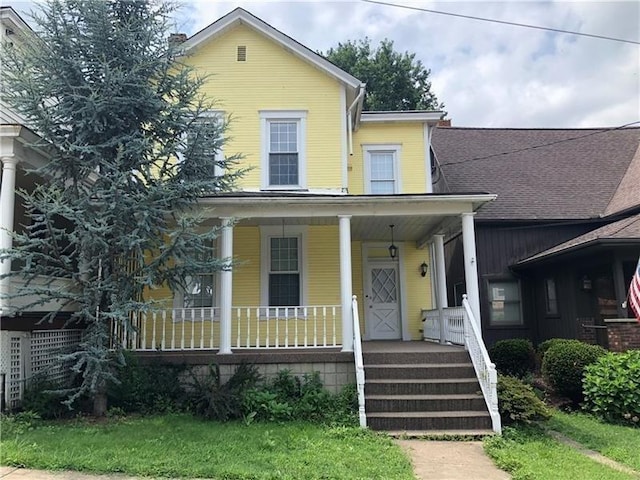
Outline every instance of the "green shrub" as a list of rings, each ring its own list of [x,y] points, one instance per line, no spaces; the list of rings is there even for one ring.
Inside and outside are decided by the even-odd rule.
[[[550,347],[556,344],[561,343],[565,343],[573,340],[562,338],[551,338],[540,343],[537,347],[537,352],[541,360],[545,357],[544,356]]]
[[[550,412],[545,405],[536,395],[532,387],[526,384],[519,379],[511,376],[499,375],[497,388],[498,396],[498,407],[502,422],[505,425],[520,423],[530,424],[535,421],[550,419]]]
[[[271,381],[266,382],[262,385],[247,391],[243,397],[242,408],[242,415],[247,421],[260,420],[274,421],[297,420],[304,420],[318,423],[339,424],[351,425],[355,423],[357,408],[357,394],[354,386],[348,385],[339,393],[334,395],[324,388],[318,372],[306,374],[301,377],[293,375],[290,370],[280,370]]]
[[[640,350],[634,350],[623,353],[609,353],[601,357],[595,362],[585,368],[583,383],[585,401],[584,408],[596,416],[608,422],[640,426]]]
[[[583,400],[582,386],[583,369],[607,352],[600,346],[587,344],[577,340],[568,340],[566,341],[553,343],[545,353],[542,364],[542,372],[545,379],[556,393],[567,397],[576,405]]]
[[[116,371],[116,376],[119,380],[119,384],[111,384],[107,392],[109,407],[119,409],[127,413],[136,412],[148,414],[168,413],[182,410],[185,402],[186,394],[181,377],[187,368],[182,365],[176,365],[161,363],[154,363],[146,365],[141,365],[137,357],[129,352],[124,352],[125,364]]]
[[[257,368],[253,364],[242,363],[237,367],[235,372],[225,384],[221,382],[219,365],[215,364],[209,365],[206,375],[201,375],[192,370],[190,382],[187,387],[189,408],[196,415],[204,418],[224,421],[243,417],[243,400],[247,394],[262,379]]]
[[[79,398],[70,406],[64,403],[68,397],[65,385],[53,381],[45,374],[37,374],[28,381],[20,405],[20,409],[27,412],[32,412],[43,419],[54,419],[69,418],[88,410],[87,397],[83,396]]]
[[[535,351],[530,341],[525,339],[508,339],[496,342],[489,350],[489,355],[492,361],[495,362],[498,372],[505,375],[515,376],[521,378],[534,371],[536,366],[536,360]]]

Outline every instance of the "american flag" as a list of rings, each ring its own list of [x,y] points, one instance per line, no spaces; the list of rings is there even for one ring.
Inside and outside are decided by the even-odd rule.
[[[640,323],[640,260],[639,260],[629,288],[628,301],[632,311]]]

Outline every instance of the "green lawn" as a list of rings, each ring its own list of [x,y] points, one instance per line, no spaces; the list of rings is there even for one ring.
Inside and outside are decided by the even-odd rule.
[[[221,479],[365,479],[414,479],[410,461],[389,438],[356,428],[338,427],[332,428],[302,423],[272,424],[255,423],[248,426],[241,423],[217,423],[198,420],[186,415],[170,415],[150,418],[133,418],[96,424],[80,421],[64,423],[36,422],[32,428],[14,428],[5,421],[0,444],[0,464],[30,468],[58,470],[63,469],[104,473],[120,472],[131,475],[161,477],[203,477]]]
[[[514,480],[606,480],[633,479],[637,478],[614,470],[607,466],[598,463],[584,456],[568,446],[561,444],[547,436],[539,427],[519,428],[506,428],[502,437],[494,437],[485,441],[485,450],[494,460],[498,467],[511,473]],[[640,444],[636,442],[636,450],[640,449]]]
[[[576,413],[568,414],[561,412],[556,412],[548,423],[548,427],[562,433],[587,447],[640,472],[640,428],[625,427],[603,423],[592,417]]]

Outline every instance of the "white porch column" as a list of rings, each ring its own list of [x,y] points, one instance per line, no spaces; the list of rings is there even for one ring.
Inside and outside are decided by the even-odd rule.
[[[0,249],[7,249],[12,247],[12,233],[14,229],[15,186],[17,158],[13,156],[5,156],[1,158],[2,164],[2,177],[0,191]],[[6,310],[10,303],[6,296],[9,292],[10,278],[5,278],[0,281],[0,311],[6,314]],[[0,262],[0,274],[8,274],[11,270],[11,260],[5,260]]]
[[[444,250],[444,235],[438,234],[433,236],[434,241],[435,259],[437,302],[437,306],[439,311],[440,325],[440,343],[446,343],[445,325],[444,313],[443,309],[448,307],[446,280],[446,274]]]
[[[476,254],[476,249],[474,225],[474,213],[470,213],[461,214],[462,220],[462,230],[463,242],[464,264],[466,291],[471,309],[476,319],[478,326],[481,332],[480,305],[479,293],[478,272]]]
[[[352,273],[351,250],[351,244],[350,215],[339,215],[339,227],[340,275],[341,297],[342,323],[342,351],[353,352],[353,326],[351,306],[352,306]]]
[[[218,354],[231,354],[231,329],[232,307],[232,272],[230,263],[233,255],[233,229],[230,217],[222,217],[222,223],[221,246],[221,257],[230,261],[220,275],[221,287],[220,312],[220,346]]]

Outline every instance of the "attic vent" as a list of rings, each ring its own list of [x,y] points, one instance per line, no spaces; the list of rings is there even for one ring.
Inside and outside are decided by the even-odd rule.
[[[243,45],[237,47],[237,61],[241,62],[245,62],[246,61],[247,47]]]

